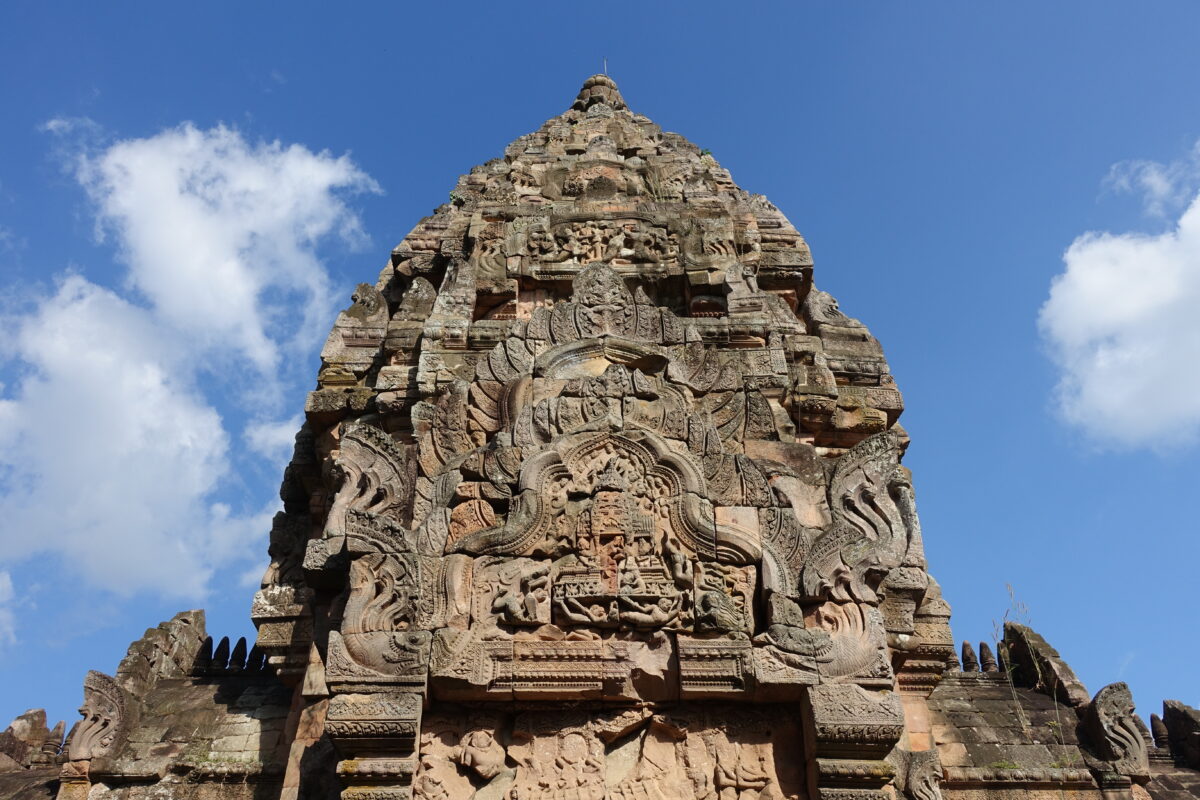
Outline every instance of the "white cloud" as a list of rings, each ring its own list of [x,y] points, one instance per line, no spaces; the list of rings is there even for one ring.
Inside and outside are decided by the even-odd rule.
[[[1200,431],[1200,373],[1194,367],[1200,360],[1200,231],[1200,196],[1193,196],[1172,229],[1158,235],[1090,233],[1078,237],[1064,254],[1065,272],[1055,278],[1040,317],[1041,332],[1060,370],[1059,398],[1062,415],[1102,444],[1130,447],[1170,447],[1193,442]]]
[[[16,640],[16,618],[13,606],[15,599],[15,594],[11,578],[8,572],[0,571],[0,646],[13,644]]]
[[[334,234],[353,246],[364,239],[358,218],[343,201],[345,192],[378,191],[378,186],[349,159],[278,142],[250,144],[235,130],[221,126],[205,131],[186,123],[149,138],[117,142],[99,154],[80,157],[77,175],[97,205],[101,230],[116,232],[129,272],[129,283],[148,298],[157,312],[207,346],[235,349],[265,374],[277,366],[281,347],[314,348],[332,309],[328,276],[314,250],[319,241]]]
[[[323,241],[352,244],[362,238],[360,220],[344,201],[347,193],[377,188],[349,159],[278,143],[252,144],[224,126],[205,131],[184,125],[145,139],[123,141],[72,156],[75,173],[94,202],[99,228],[113,237],[127,269],[123,287],[104,287],[77,274],[62,275],[54,292],[0,323],[10,333],[0,357],[11,368],[0,390],[0,520],[0,631],[0,642],[12,635],[8,572],[23,559],[51,555],[88,586],[125,596],[145,590],[172,598],[202,599],[216,570],[261,568],[270,518],[279,503],[273,487],[259,498],[228,490],[240,448],[276,459],[300,420],[245,426],[245,419],[266,419],[271,409],[231,405],[232,384],[248,373],[261,383],[271,382],[283,356],[300,347],[315,350],[331,317],[328,275],[316,251]],[[57,121],[46,128],[68,134],[80,124]],[[245,438],[229,434],[245,427]]]
[[[152,314],[77,276],[70,276],[16,331],[18,355],[31,371],[0,409],[0,464],[5,468],[7,489],[0,498],[0,518],[6,520],[0,555],[5,562],[48,550],[59,552],[91,584],[119,592],[147,588],[178,596],[199,596],[212,567],[204,562],[222,522],[205,502],[225,473],[228,440],[217,413],[193,387],[187,369],[178,367],[185,344],[155,322]]]
[[[1109,189],[1118,192],[1138,193],[1142,195],[1144,210],[1153,217],[1165,217],[1170,213],[1176,212],[1187,204],[1200,181],[1200,142],[1197,142],[1185,158],[1166,164],[1145,160],[1133,160],[1120,162],[1111,168],[1105,182]]]
[[[303,417],[299,414],[280,421],[268,421],[258,420],[246,426],[244,434],[248,448],[266,460],[278,463],[282,467],[290,460],[294,447],[296,434],[303,423]]]

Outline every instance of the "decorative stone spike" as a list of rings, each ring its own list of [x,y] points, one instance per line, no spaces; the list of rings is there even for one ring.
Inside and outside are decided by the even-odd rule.
[[[978,672],[980,668],[980,664],[973,647],[969,641],[963,641],[962,646],[962,668],[964,672]]]
[[[227,669],[232,673],[239,673],[243,671],[246,665],[247,645],[247,641],[245,637],[239,637],[237,642],[232,651]]]
[[[961,664],[958,656],[951,647],[947,658],[945,671],[948,673],[955,673],[961,671]]]
[[[982,672],[998,672],[998,665],[996,659],[993,654],[991,646],[986,642],[981,642],[979,646],[979,659]]]
[[[213,663],[213,638],[207,635],[201,644],[192,669],[192,675],[202,676],[207,675],[212,671]]]
[[[1000,642],[997,647],[996,654],[998,670],[1006,676],[1010,676],[1010,667],[1006,653],[1007,649],[1004,643]]]
[[[1162,719],[1158,714],[1152,713],[1150,726],[1152,734],[1154,746],[1161,750],[1165,750],[1169,749],[1169,741],[1168,730]]]
[[[211,662],[210,671],[214,674],[219,674],[227,670],[230,654],[230,644],[228,636],[221,638],[214,652]]]
[[[256,645],[251,648],[246,661],[245,672],[250,673],[256,673],[262,670],[264,665],[264,654]]]

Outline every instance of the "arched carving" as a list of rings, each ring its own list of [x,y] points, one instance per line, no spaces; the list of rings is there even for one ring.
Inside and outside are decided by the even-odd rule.
[[[757,543],[727,526],[719,526],[713,515],[702,470],[689,454],[669,448],[661,438],[647,431],[634,430],[620,434],[600,433],[574,439],[563,438],[555,445],[529,458],[522,468],[515,497],[517,501],[504,526],[480,531],[452,543],[449,550],[474,554],[523,556],[545,547],[556,516],[563,514],[569,496],[594,494],[602,471],[619,471],[627,482],[629,492],[643,512],[661,520],[661,526],[682,542],[691,553],[707,558],[743,562],[758,557]]]

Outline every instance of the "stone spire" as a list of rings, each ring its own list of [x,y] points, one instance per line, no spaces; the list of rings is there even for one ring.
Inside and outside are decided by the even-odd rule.
[[[807,684],[829,684],[812,706],[834,716],[850,702],[891,742],[899,712],[889,641],[920,649],[908,666],[927,688],[937,683],[952,648],[946,614],[917,614],[929,584],[907,473],[899,463],[908,438],[896,423],[903,405],[878,342],[812,282],[812,257],[802,236],[768,199],[742,190],[707,151],[629,111],[613,79],[596,74],[586,80],[571,108],[461,178],[446,202],[403,239],[375,284],[361,283],[322,351],[322,366],[272,535],[272,562],[254,606],[260,649],[285,680],[332,692],[326,729],[341,757],[367,774],[387,762],[422,757],[449,764],[436,735],[419,754],[412,738],[365,735],[386,722],[421,729],[423,708],[440,721],[443,701],[488,702],[501,714],[491,732],[520,720],[537,751],[580,747],[580,772],[556,776],[518,752],[515,793],[568,780],[568,794],[589,795],[598,776],[583,766],[600,753],[617,704],[702,703],[683,712],[698,731],[715,725],[702,702],[799,702]],[[538,733],[550,717],[511,717],[513,701],[596,702],[595,722]],[[746,760],[767,764],[773,744],[736,743],[756,725],[799,736],[793,721],[760,709],[721,725]],[[735,792],[802,793],[798,774],[770,790],[749,773],[708,779]],[[457,780],[429,765],[414,781]],[[315,663],[310,632],[330,630]],[[362,706],[373,685],[392,694]],[[837,781],[836,746],[830,742],[830,781]],[[641,796],[649,789],[630,785],[624,796]]]

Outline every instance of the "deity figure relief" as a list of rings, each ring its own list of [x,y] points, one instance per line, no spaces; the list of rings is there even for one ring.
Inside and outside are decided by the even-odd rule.
[[[480,777],[486,780],[491,780],[507,769],[505,762],[506,754],[504,747],[496,740],[493,731],[482,728],[469,731],[464,735],[455,759],[463,767],[471,770]]]
[[[783,796],[774,778],[774,766],[770,751],[763,746],[727,743],[717,749],[714,782],[719,800],[782,800]]]
[[[549,565],[537,564],[529,566],[525,563],[515,563],[502,570],[500,576],[501,582],[490,610],[504,622],[511,624],[539,624],[549,621],[546,610],[549,599]]]

